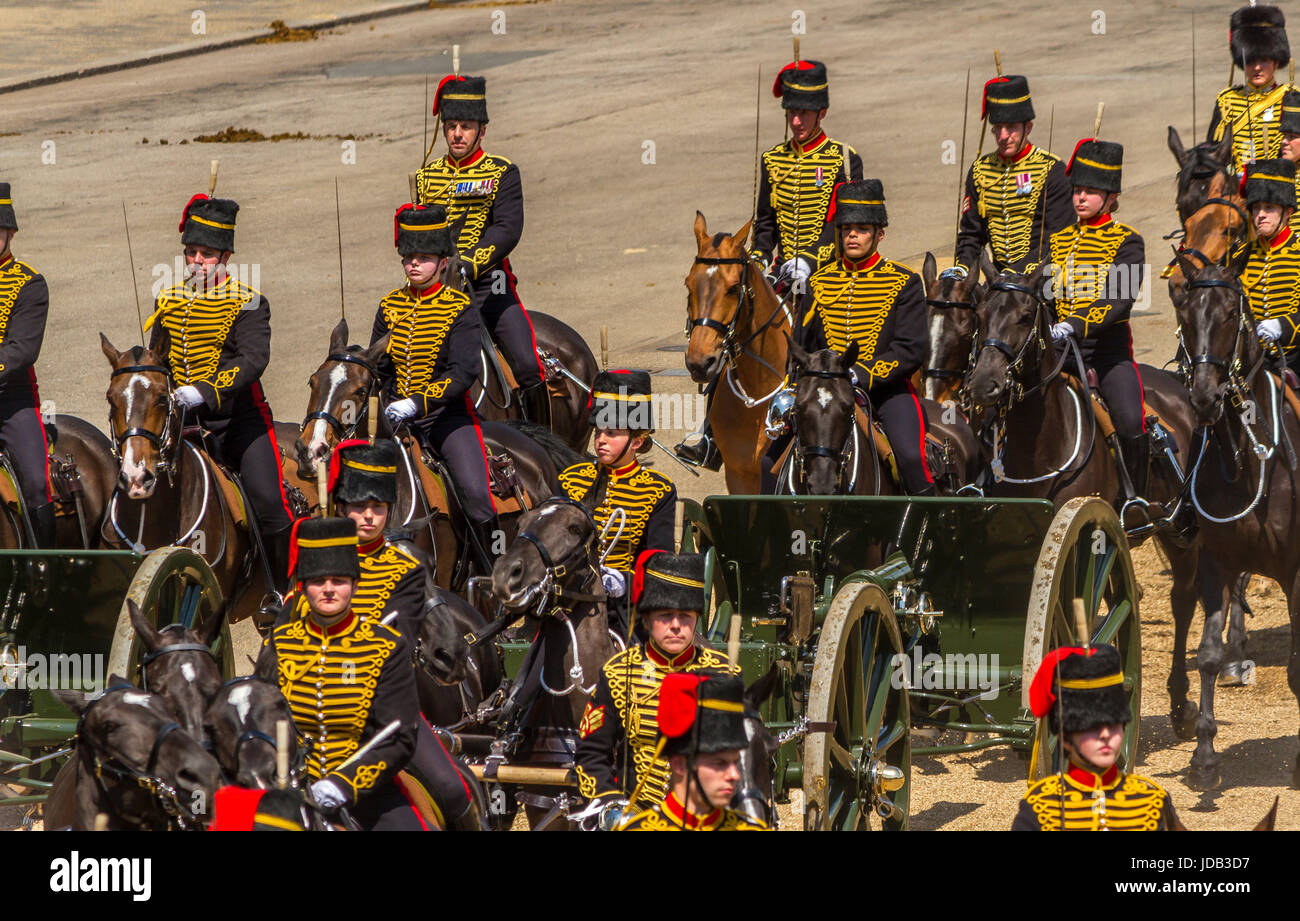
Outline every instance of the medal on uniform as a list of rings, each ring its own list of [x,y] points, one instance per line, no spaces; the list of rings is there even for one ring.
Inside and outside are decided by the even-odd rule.
[[[1033,189],[1032,175],[1029,172],[1017,173],[1015,177],[1017,195],[1026,195],[1032,193]]]
[[[824,185],[823,168],[818,166],[815,171],[815,187],[820,188]]]

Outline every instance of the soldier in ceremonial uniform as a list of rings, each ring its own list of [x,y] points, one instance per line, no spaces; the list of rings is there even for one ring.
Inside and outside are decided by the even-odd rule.
[[[550,426],[550,402],[531,322],[518,294],[517,281],[508,258],[522,236],[524,212],[519,168],[504,156],[487,154],[481,146],[488,124],[484,78],[449,75],[440,82],[435,98],[434,113],[440,116],[449,152],[417,173],[417,194],[421,205],[437,204],[444,207],[452,224],[465,220],[456,246],[465,262],[473,305],[479,310],[483,324],[501,348],[519,387],[515,394],[527,419]]]
[[[933,495],[936,487],[924,453],[926,419],[910,377],[923,364],[929,347],[924,288],[920,277],[906,267],[883,258],[878,249],[888,222],[882,183],[875,178],[843,185],[837,190],[829,221],[834,223],[841,258],[814,274],[811,281],[813,303],[797,333],[801,346],[809,351],[830,348],[843,354],[855,340],[860,350],[853,370],[857,386],[868,394],[875,415],[887,432],[907,494],[922,496]],[[773,460],[785,445],[777,442],[768,453]]]
[[[835,238],[826,220],[833,190],[840,183],[863,178],[861,157],[851,146],[828,137],[821,126],[829,106],[828,77],[825,65],[815,61],[795,61],[783,68],[776,77],[772,93],[780,98],[791,138],[763,153],[751,254],[769,274],[775,270],[778,292],[794,287],[798,305],[806,306],[807,282],[815,271],[835,260]],[[722,467],[707,418],[701,429],[686,436],[673,450],[682,460],[714,471]]]
[[[1233,64],[1242,69],[1247,82],[1224,89],[1216,99],[1207,136],[1209,141],[1220,142],[1228,130],[1232,131],[1233,154],[1233,172],[1238,173],[1251,161],[1278,157],[1281,140],[1279,125],[1284,94],[1295,88],[1288,84],[1278,84],[1276,71],[1288,65],[1291,58],[1283,13],[1277,6],[1251,4],[1238,9],[1231,15],[1229,37],[1230,53]]]
[[[1173,830],[1177,827],[1176,814],[1167,792],[1149,778],[1125,772],[1117,764],[1125,725],[1133,718],[1124,687],[1120,656],[1115,646],[1103,645],[1087,649],[1067,646],[1046,655],[1030,687],[1030,702],[1034,716],[1047,718],[1051,730],[1059,735],[1068,761],[1062,771],[1033,783],[1021,801],[1012,830],[1052,830],[1144,831]]]
[[[996,270],[1023,273],[1046,259],[1046,239],[1073,220],[1069,187],[1060,158],[1028,141],[1035,115],[1026,77],[1015,75],[995,78],[984,84],[982,113],[998,149],[975,160],[967,174],[954,260],[974,272],[979,262],[981,249],[987,244]]]
[[[227,272],[227,263],[233,252],[237,202],[196,194],[183,209],[180,231],[188,279],[161,291],[145,330],[151,330],[150,349],[162,356],[162,363],[170,369],[176,399],[212,438],[207,442],[216,460],[238,475],[251,505],[271,569],[275,590],[283,596],[292,516],[284,490],[279,451],[274,432],[273,415],[259,380],[270,358],[270,309],[266,296]]]
[[[1284,93],[1279,124],[1282,137],[1279,157],[1294,163],[1300,163],[1300,91],[1292,90]],[[1293,210],[1289,223],[1293,231],[1300,230],[1300,209]],[[1300,176],[1297,176],[1297,197],[1300,198]]]
[[[1060,343],[1072,335],[1079,344],[1084,363],[1097,372],[1099,387],[1114,423],[1122,457],[1134,497],[1143,495],[1147,487],[1149,440],[1146,432],[1142,385],[1132,351],[1131,310],[1143,280],[1145,265],[1144,240],[1133,228],[1111,218],[1121,189],[1123,146],[1094,138],[1079,140],[1067,170],[1077,222],[1051,235],[1050,259],[1055,271],[1054,293],[1057,322],[1051,328],[1052,341]]]
[[[670,766],[656,751],[660,733],[656,716],[662,683],[668,674],[724,671],[739,674],[723,654],[696,643],[696,626],[705,609],[703,555],[645,551],[638,560],[631,594],[649,639],[613,656],[602,668],[595,691],[584,712],[575,758],[580,795],[610,808],[638,792],[630,807],[641,810],[659,804],[669,790]]]
[[[614,544],[605,560],[604,582],[611,600],[609,610],[620,634],[627,636],[626,588],[638,557],[645,550],[673,551],[676,487],[666,475],[639,465],[637,455],[650,449],[653,430],[650,375],[645,372],[620,370],[599,372],[594,381],[590,403],[590,422],[594,425],[593,444],[596,462],[578,462],[560,473],[560,484],[568,498],[588,504],[599,527],[603,528],[619,508],[627,517],[610,525],[607,537]]]
[[[298,585],[289,621],[276,626],[265,642],[255,670],[259,676],[277,683],[289,704],[297,731],[309,740],[306,765],[314,801],[327,811],[346,806],[365,830],[420,830],[425,824],[394,778],[412,758],[419,716],[410,644],[396,629],[356,614],[350,605],[360,573],[356,525],[350,518],[303,519],[294,528],[290,567]],[[349,760],[373,741],[374,745],[354,760]]]
[[[491,534],[497,527],[485,447],[469,390],[480,371],[480,319],[468,296],[438,282],[454,249],[447,212],[443,205],[419,206],[405,204],[395,215],[395,241],[408,281],[382,299],[374,321],[371,345],[390,334],[387,352],[378,369],[384,381],[385,419],[393,429],[405,424],[444,461],[456,483],[471,530],[469,542],[482,572],[491,572]]]
[[[1258,339],[1285,352],[1289,364],[1295,362],[1300,354],[1300,239],[1289,224],[1296,207],[1296,165],[1285,158],[1248,163],[1243,180],[1243,193],[1256,235],[1255,239],[1236,248],[1229,264],[1241,267],[1239,277],[1250,306]]]
[[[662,733],[661,755],[667,757],[671,773],[669,791],[661,803],[627,816],[614,831],[764,831],[769,827],[729,808],[741,776],[740,767],[741,751],[749,746],[744,720],[744,682],[738,677],[711,678],[696,674],[674,673],[664,679],[658,706],[657,721]]]
[[[38,358],[44,336],[49,303],[48,287],[43,276],[26,263],[16,260],[10,247],[18,228],[9,183],[0,182],[0,446],[10,459],[38,548],[54,548],[56,544],[56,521],[49,481],[48,446],[40,409],[40,402],[34,365]]]

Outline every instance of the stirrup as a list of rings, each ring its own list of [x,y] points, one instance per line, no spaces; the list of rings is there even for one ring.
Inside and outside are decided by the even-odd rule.
[[[705,432],[698,431],[689,433],[673,449],[675,455],[685,463],[713,471],[719,470],[722,465],[722,460],[713,438]]]
[[[1119,512],[1120,523],[1128,537],[1138,537],[1147,535],[1157,530],[1161,524],[1169,522],[1167,517],[1158,520],[1152,516],[1151,504],[1140,496],[1134,496],[1123,503]],[[1129,526],[1129,509],[1137,509],[1140,516],[1140,523]]]

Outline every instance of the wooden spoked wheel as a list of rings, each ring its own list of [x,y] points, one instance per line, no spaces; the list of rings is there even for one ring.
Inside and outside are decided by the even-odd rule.
[[[1141,645],[1138,588],[1126,536],[1112,506],[1097,497],[1077,497],[1060,507],[1043,541],[1035,568],[1024,639],[1022,704],[1027,710],[1029,687],[1045,655],[1055,648],[1080,645],[1075,628],[1074,599],[1083,600],[1087,633],[1092,645],[1111,644],[1119,649],[1125,679],[1124,686],[1134,718],[1127,724],[1118,764],[1128,771],[1136,766],[1140,717],[1141,687]],[[1038,720],[1030,761],[1030,782],[1060,770],[1059,741],[1044,719]]]
[[[894,680],[896,668],[895,656],[903,653],[902,636],[888,595],[874,583],[855,581],[842,585],[834,596],[818,637],[806,715],[814,723],[834,723],[834,730],[810,732],[803,745],[804,822],[806,830],[906,829],[909,815],[910,773],[909,706],[906,688]]]

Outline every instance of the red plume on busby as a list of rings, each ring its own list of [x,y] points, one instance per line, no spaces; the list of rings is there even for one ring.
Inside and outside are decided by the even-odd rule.
[[[431,114],[438,115],[442,94],[444,89],[449,83],[456,82],[464,82],[466,78],[455,74],[449,74],[442,79],[439,83],[436,90]]]
[[[698,707],[698,689],[703,678],[698,674],[676,672],[666,675],[660,689],[657,717],[658,726],[662,734],[670,738],[678,738],[689,732],[695,721]]]
[[[668,552],[661,549],[649,549],[641,552],[635,562],[631,598],[633,604],[638,604],[644,590],[645,578],[645,563],[652,555]]]
[[[185,224],[189,217],[190,211],[193,206],[196,202],[209,200],[209,196],[203,193],[198,193],[191,198],[184,207],[178,230],[179,233],[183,233],[185,228]]]
[[[813,70],[814,66],[813,62],[801,60],[789,63],[778,72],[774,81],[772,91],[774,97],[781,98],[783,94],[783,81],[784,77],[788,72],[795,71]]]
[[[840,188],[847,183],[839,182],[833,186],[830,203],[827,211],[826,222],[832,222],[834,218],[836,210],[836,201],[838,194]]]
[[[337,445],[330,458],[328,471],[327,492],[332,493],[336,490],[339,476],[343,449],[360,446],[370,447],[368,439],[348,439]]]

